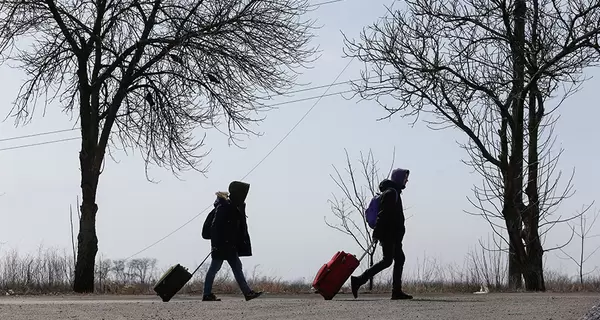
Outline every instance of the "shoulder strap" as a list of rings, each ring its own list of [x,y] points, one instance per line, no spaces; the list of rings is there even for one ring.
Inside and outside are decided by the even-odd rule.
[[[399,194],[395,189],[392,189],[395,196],[395,203],[397,203],[398,202]],[[377,196],[377,197],[381,198],[383,194],[383,191],[382,193],[378,193]]]

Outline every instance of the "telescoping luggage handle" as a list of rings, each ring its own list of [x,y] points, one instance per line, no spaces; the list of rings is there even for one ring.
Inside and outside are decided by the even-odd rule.
[[[209,253],[205,258],[197,267],[191,274],[192,277],[201,267],[208,258],[212,253],[212,249],[210,253],[209,251]]]
[[[359,262],[362,261],[367,254],[368,253],[372,250],[371,249],[376,247],[377,243],[378,242],[374,241],[373,242],[363,253],[358,260]]]

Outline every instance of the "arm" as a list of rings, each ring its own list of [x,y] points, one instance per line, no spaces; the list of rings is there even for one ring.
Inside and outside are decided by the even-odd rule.
[[[373,233],[373,237],[377,240],[381,240],[390,236],[390,229],[393,225],[394,214],[396,199],[393,191],[389,190],[382,193],[381,197],[380,210],[378,214],[376,222],[375,229]]]
[[[393,190],[386,190],[381,196],[380,211],[378,217],[378,221],[380,218],[386,223],[391,222],[392,218],[393,219],[396,208],[397,202],[397,196]]]
[[[227,206],[221,205],[216,209],[215,216],[213,223],[211,227],[211,234],[214,246],[221,246],[225,245],[232,240],[232,220],[230,216],[230,211]]]

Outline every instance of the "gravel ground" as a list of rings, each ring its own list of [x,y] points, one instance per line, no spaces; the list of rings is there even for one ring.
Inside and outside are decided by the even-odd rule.
[[[600,304],[598,304],[589,311],[581,320],[600,320]]]
[[[453,319],[468,320],[472,319],[501,320],[519,319],[536,320],[580,320],[595,305],[600,301],[600,294],[539,294],[523,293],[518,294],[452,295],[437,295],[417,296],[413,301],[391,301],[388,296],[364,295],[355,300],[349,295],[338,295],[333,301],[326,301],[315,295],[300,295],[280,296],[268,295],[249,302],[244,301],[240,296],[223,296],[222,302],[201,302],[198,297],[180,296],[165,304],[154,296],[76,296],[54,297],[0,297],[0,320],[50,320],[54,319],[127,320],[144,319],[177,320],[206,319],[250,320],[283,319],[289,320],[328,319],[364,319],[377,320],[397,319],[399,315],[403,319]]]

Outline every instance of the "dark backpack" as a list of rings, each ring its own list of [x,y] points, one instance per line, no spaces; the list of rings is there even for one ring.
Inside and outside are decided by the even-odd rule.
[[[371,199],[370,203],[365,211],[365,218],[370,228],[373,229],[375,228],[377,218],[380,211],[381,199],[381,193],[379,193]],[[396,197],[396,204],[398,199],[398,194],[394,190],[394,193]]]
[[[214,220],[216,209],[217,208],[213,208],[208,214],[203,226],[202,233],[202,238],[208,240],[212,239],[211,238],[211,227]]]

